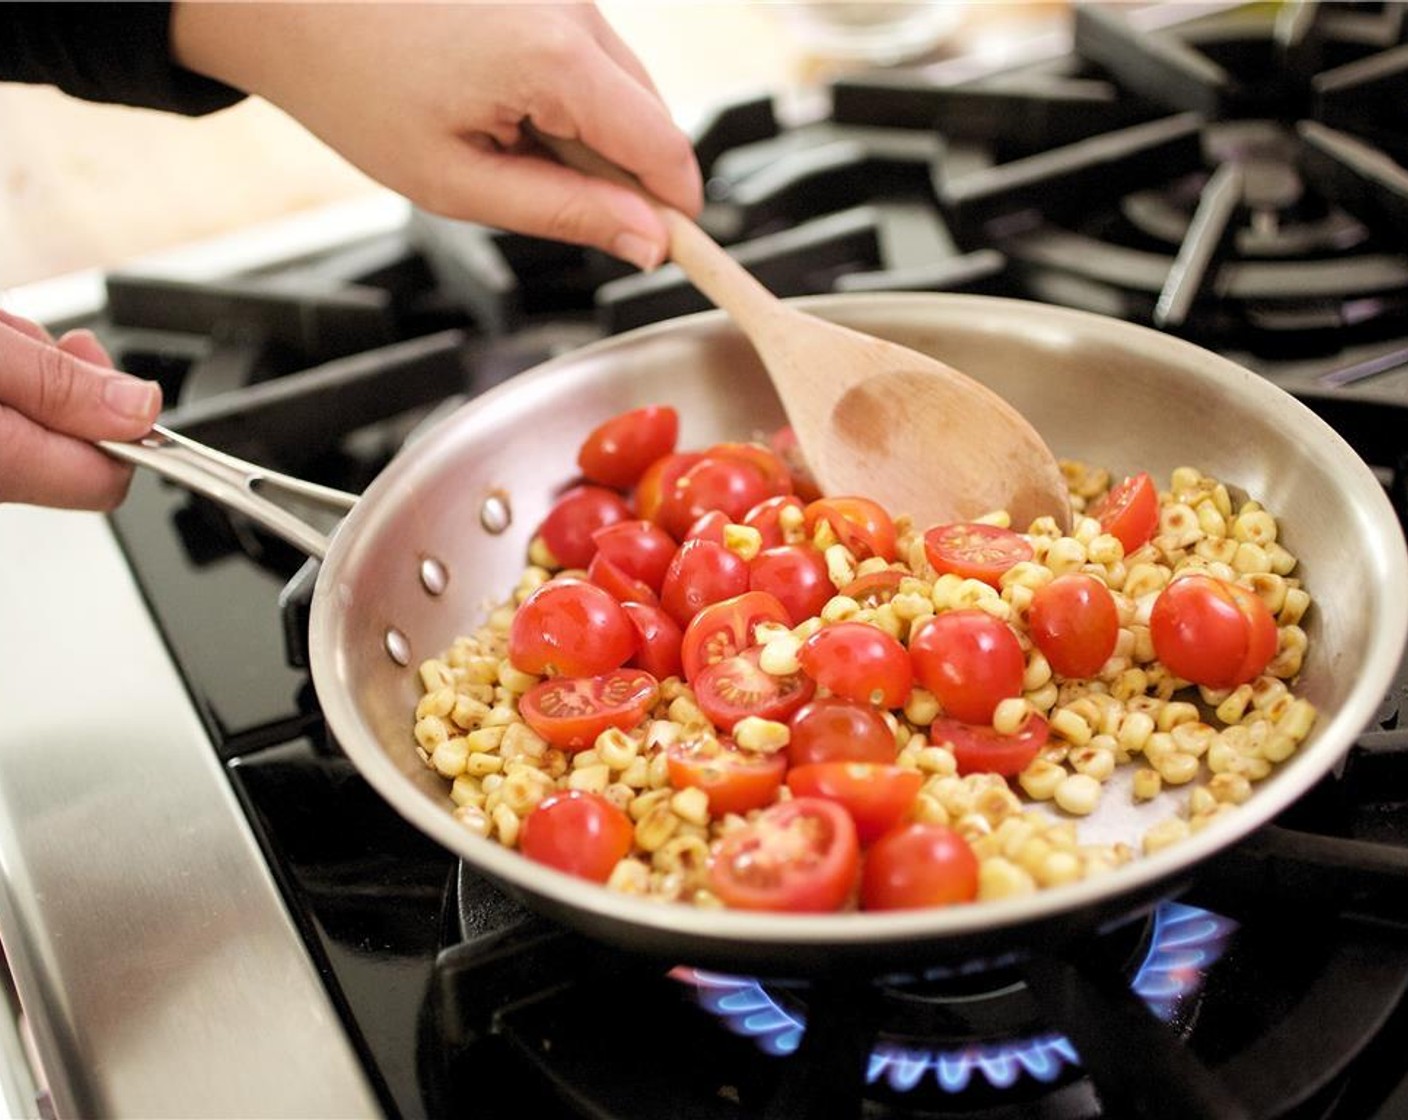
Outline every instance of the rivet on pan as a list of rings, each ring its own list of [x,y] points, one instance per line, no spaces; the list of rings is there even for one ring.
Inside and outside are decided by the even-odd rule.
[[[443,563],[432,557],[427,557],[422,560],[420,567],[420,578],[423,585],[430,594],[438,596],[444,592],[448,584],[449,574]]]
[[[490,492],[483,500],[480,510],[480,521],[483,528],[488,532],[495,535],[501,534],[509,528],[512,522],[512,512],[508,493],[500,488]]]
[[[388,628],[385,635],[384,642],[385,648],[390,657],[398,664],[404,666],[409,665],[411,658],[411,649],[409,640],[402,632],[395,628]]]

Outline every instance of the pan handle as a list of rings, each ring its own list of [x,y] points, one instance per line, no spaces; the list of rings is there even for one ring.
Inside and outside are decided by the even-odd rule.
[[[137,441],[98,441],[97,446],[115,458],[152,470],[180,486],[206,496],[226,508],[245,515],[310,556],[322,560],[328,548],[330,535],[316,528],[288,508],[265,496],[266,492],[320,510],[342,515],[353,509],[357,496],[260,467],[209,447],[156,424],[149,434]]]

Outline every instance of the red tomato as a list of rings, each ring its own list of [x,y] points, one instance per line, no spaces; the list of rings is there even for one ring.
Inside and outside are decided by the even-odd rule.
[[[840,803],[852,817],[860,844],[867,846],[906,817],[923,783],[923,775],[917,770],[891,764],[843,761],[832,761],[793,767],[787,774],[787,785],[798,797],[818,797]]]
[[[846,811],[837,804],[822,799],[795,798],[764,809],[754,821],[725,835],[709,871],[712,890],[729,906],[749,910],[807,912],[836,911],[846,903],[854,890],[860,859],[855,827]]]
[[[795,712],[789,722],[791,735],[787,753],[792,766],[835,761],[890,763],[896,759],[897,747],[895,736],[879,709],[867,703],[858,703],[838,697],[821,697],[812,700]]]
[[[1159,503],[1157,491],[1149,475],[1143,472],[1125,479],[1114,487],[1088,511],[1088,515],[1100,521],[1103,531],[1119,539],[1126,554],[1133,552],[1151,538],[1159,522]]]
[[[658,683],[652,675],[640,669],[619,669],[599,676],[571,678],[550,678],[530,688],[519,700],[519,712],[532,729],[554,746],[575,751],[591,747],[598,735],[609,728],[628,730],[639,724],[658,698]]]
[[[1216,689],[1232,688],[1259,676],[1278,649],[1277,623],[1260,597],[1246,588],[1199,573],[1174,579],[1159,595],[1150,614],[1150,631],[1156,656],[1173,674],[1193,683]]]
[[[597,675],[618,668],[634,653],[635,631],[617,600],[607,591],[587,581],[569,577],[560,577],[547,581],[529,595],[515,612],[508,634],[508,658],[519,671],[536,674],[553,674],[572,677]]]
[[[1093,576],[1081,573],[1071,573],[1058,577],[1036,591],[1029,610],[1029,629],[1033,640],[1056,672],[1066,677],[1081,678],[1093,676],[1113,653],[1117,642],[1119,629],[1118,611],[1108,587]]]
[[[927,559],[938,573],[980,580],[995,587],[1000,585],[1001,576],[1017,563],[1033,559],[1034,549],[1025,538],[1012,530],[982,523],[952,523],[929,528],[924,535],[924,548]]]
[[[903,825],[889,832],[874,843],[867,854],[861,880],[861,907],[868,910],[912,909],[970,902],[976,899],[978,888],[978,860],[970,847],[959,833],[945,826],[917,822]]]
[[[909,648],[916,679],[936,697],[948,716],[970,723],[988,723],[999,700],[1021,695],[1026,660],[1016,635],[1007,624],[976,608],[943,612],[928,619],[912,631]]]
[[[809,545],[781,545],[762,551],[749,562],[749,586],[753,591],[766,592],[777,598],[785,608],[789,626],[794,626],[819,613],[835,592],[823,554]]]
[[[871,703],[883,708],[902,707],[914,683],[911,660],[902,643],[877,627],[864,622],[844,621],[825,626],[805,640],[799,654],[802,669],[819,684],[835,695],[861,703]]]
[[[700,788],[708,794],[710,813],[716,816],[728,813],[742,814],[771,804],[776,798],[786,770],[786,756],[780,752],[770,754],[741,750],[728,739],[720,741],[711,737],[679,741],[666,749],[670,785],[676,789],[691,787]]]
[[[749,464],[760,473],[771,496],[779,496],[791,494],[793,490],[793,483],[790,471],[785,461],[775,451],[758,442],[725,442],[710,446],[704,453],[706,457],[730,458]]]
[[[803,673],[780,676],[768,674],[759,666],[760,647],[753,647],[736,655],[703,668],[693,682],[697,705],[715,726],[730,733],[738,720],[750,716],[784,722],[814,694],[814,682]]]
[[[644,472],[636,485],[634,493],[634,506],[637,517],[658,522],[660,509],[666,496],[673,490],[676,481],[687,470],[702,459],[702,454],[695,452],[673,452],[654,461]]]
[[[696,521],[710,511],[720,511],[731,521],[739,521],[749,509],[771,494],[767,481],[756,466],[741,459],[707,454],[678,476],[671,487],[663,492],[663,498],[655,518],[672,535],[682,539]]]
[[[691,619],[683,634],[682,661],[685,679],[691,682],[702,668],[733,656],[755,645],[754,628],[764,623],[790,624],[786,608],[774,596],[758,591],[750,591],[706,606]]]
[[[619,494],[597,486],[584,485],[571,488],[558,499],[542,523],[539,532],[553,557],[565,568],[586,568],[597,549],[592,535],[604,527],[628,519],[631,511]]]
[[[959,775],[984,772],[1010,777],[1020,773],[1035,758],[1047,741],[1049,732],[1047,719],[1033,712],[1015,735],[1001,735],[989,724],[971,724],[948,718],[936,719],[931,723],[929,740],[936,745],[946,745],[955,755]]]
[[[674,539],[650,520],[632,519],[617,522],[598,530],[591,536],[598,554],[604,556],[630,577],[644,583],[658,594],[671,561],[678,547]]]
[[[601,795],[580,790],[566,790],[551,794],[541,800],[525,817],[520,830],[519,846],[524,856],[562,871],[597,882],[606,882],[617,863],[629,853],[633,837],[633,827],[627,815]]]
[[[682,676],[681,648],[682,632],[679,626],[658,606],[637,602],[624,602],[621,607],[637,631],[637,650],[628,663],[644,670],[659,680]]]
[[[729,518],[722,510],[711,510],[695,520],[683,536],[683,540],[707,540],[720,545],[724,544],[724,528],[731,523]]]
[[[720,544],[704,540],[693,540],[681,545],[671,563],[661,587],[661,605],[682,626],[686,626],[693,617],[707,605],[741,594],[748,590],[748,563]]]
[[[907,573],[895,568],[886,568],[859,577],[842,587],[837,593],[855,600],[863,607],[874,608],[890,601],[898,591],[901,582]]]
[[[669,406],[647,406],[623,413],[604,422],[590,433],[580,448],[577,461],[583,475],[591,481],[622,490],[632,487],[651,464],[674,450],[678,435],[679,421],[675,409]]]
[[[818,522],[827,521],[839,542],[845,545],[858,561],[877,555],[888,561],[895,559],[896,529],[890,516],[878,503],[863,497],[829,497],[815,500],[805,508],[805,524],[808,535],[813,535]]]
[[[804,508],[802,500],[793,494],[784,494],[765,499],[745,514],[742,523],[758,530],[762,539],[761,548],[766,549],[780,546],[788,542],[780,524],[781,513],[786,509],[794,509],[800,513]]]
[[[587,569],[587,575],[590,582],[604,589],[620,602],[637,602],[653,604],[658,602],[658,598],[650,587],[642,581],[631,576],[612,561],[599,552],[592,559]]]

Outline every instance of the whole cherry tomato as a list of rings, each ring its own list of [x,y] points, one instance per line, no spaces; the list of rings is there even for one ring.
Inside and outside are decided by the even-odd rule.
[[[794,510],[799,517],[798,524],[804,523],[803,501],[794,494],[783,494],[765,499],[745,513],[742,523],[758,530],[761,537],[761,548],[766,549],[780,546],[787,543],[786,535],[780,523],[785,510]]]
[[[901,825],[882,836],[871,846],[865,860],[861,883],[861,907],[868,910],[910,909],[966,903],[976,899],[978,888],[978,860],[968,844],[958,832],[945,826],[915,822]]]
[[[692,682],[698,706],[717,728],[730,733],[738,721],[749,716],[784,722],[814,694],[816,684],[802,672],[778,677],[765,671],[759,665],[760,647],[752,647],[736,655],[703,667]]]
[[[598,735],[609,728],[628,730],[637,726],[659,698],[658,682],[652,675],[640,669],[618,669],[598,676],[583,678],[554,677],[537,683],[519,698],[519,711],[530,727],[552,745],[576,752],[592,746]]]
[[[710,814],[717,816],[728,813],[742,814],[771,804],[776,798],[786,770],[786,756],[781,753],[769,754],[739,749],[731,740],[706,737],[679,740],[667,747],[667,767],[671,786],[676,789],[691,787],[702,789],[708,795]]]
[[[846,547],[857,560],[877,556],[889,561],[895,559],[897,534],[892,518],[878,503],[863,497],[843,496],[816,499],[805,508],[805,525],[809,536],[813,535],[818,523],[824,521],[829,525],[836,539]]]
[[[786,776],[787,787],[798,797],[820,797],[841,804],[851,816],[861,845],[868,845],[907,816],[925,779],[919,771],[890,763],[833,761],[791,767]]]
[[[820,613],[835,592],[823,554],[809,545],[781,545],[761,551],[749,563],[749,585],[752,590],[769,593],[783,604],[791,627]]]
[[[733,656],[756,644],[753,631],[760,624],[770,623],[790,626],[788,614],[782,603],[772,595],[759,591],[749,591],[704,607],[691,619],[684,631],[681,650],[682,664],[686,680],[692,681],[702,668]]]
[[[1118,611],[1108,587],[1092,576],[1082,573],[1068,573],[1035,590],[1028,616],[1031,637],[1056,672],[1070,679],[1094,676],[1114,652],[1119,632]]]
[[[676,410],[670,406],[656,405],[630,410],[605,421],[591,432],[580,447],[577,461],[584,477],[602,485],[622,490],[632,488],[652,463],[674,450],[678,434],[679,422]]]
[[[764,809],[752,822],[725,835],[710,869],[710,885],[721,900],[735,908],[766,911],[825,912],[838,910],[852,895],[861,859],[853,820],[839,804],[818,798],[795,798]]]
[[[790,738],[787,750],[789,761],[794,767],[814,763],[841,761],[893,763],[898,752],[895,735],[879,709],[868,703],[859,703],[834,696],[815,698],[796,711],[789,720]]]
[[[575,677],[602,674],[623,665],[635,651],[636,633],[618,601],[607,591],[587,581],[569,577],[558,577],[543,584],[529,595],[515,612],[508,634],[508,658],[521,672]]]
[[[933,744],[948,747],[955,756],[958,774],[995,773],[1007,777],[1015,776],[1028,766],[1046,744],[1049,734],[1048,720],[1033,712],[1014,735],[1002,735],[989,724],[971,724],[948,718],[935,719],[930,726],[929,737]]]
[[[664,529],[682,540],[697,520],[712,511],[721,512],[731,523],[741,520],[745,513],[770,494],[767,481],[757,467],[743,459],[706,454],[676,478],[672,487],[665,491],[656,518]]]
[[[637,483],[633,494],[634,508],[637,517],[658,522],[661,508],[666,496],[672,492],[679,477],[702,459],[702,454],[695,452],[682,452],[676,451],[661,457],[648,466]]]
[[[661,605],[683,628],[706,605],[741,594],[748,590],[748,562],[720,544],[705,540],[691,540],[681,545],[672,560],[661,587]]]
[[[706,457],[734,459],[749,464],[762,476],[769,496],[791,495],[793,488],[793,481],[788,465],[775,451],[761,443],[732,441],[713,444],[704,451]]]
[[[595,882],[606,882],[617,863],[629,853],[633,836],[633,826],[625,813],[601,795],[581,790],[566,790],[551,794],[540,801],[524,818],[520,831],[519,846],[524,855],[538,862]]]
[[[819,684],[835,695],[858,702],[871,703],[883,708],[896,708],[903,705],[912,687],[914,674],[910,657],[902,643],[878,627],[859,621],[843,621],[824,626],[804,641],[798,656],[803,670]]]
[[[1010,529],[982,523],[952,523],[932,527],[925,532],[923,540],[926,557],[938,573],[976,579],[996,587],[1000,585],[1001,576],[1017,563],[1033,559],[1034,551],[1027,539]]]
[[[558,498],[542,523],[539,532],[553,557],[565,568],[586,569],[597,549],[593,536],[599,529],[630,518],[630,509],[619,494],[599,486],[583,485],[569,489]]]
[[[937,698],[947,715],[968,723],[989,723],[997,704],[1004,698],[1021,696],[1026,660],[1016,635],[1006,623],[976,608],[942,612],[927,619],[911,632],[909,650],[916,679]]]
[[[1148,473],[1140,472],[1121,481],[1089,509],[1088,514],[1099,521],[1104,532],[1114,536],[1120,541],[1127,555],[1145,544],[1152,536],[1159,523],[1159,503],[1157,491]]]
[[[1244,587],[1199,573],[1175,578],[1158,594],[1149,617],[1150,633],[1156,656],[1173,674],[1193,683],[1216,689],[1234,688],[1259,676],[1276,652],[1279,636],[1275,619],[1259,596]]]
[[[657,606],[638,602],[624,602],[621,607],[637,631],[636,651],[627,663],[644,670],[659,680],[682,676],[681,646],[682,642],[682,631],[672,618]]]

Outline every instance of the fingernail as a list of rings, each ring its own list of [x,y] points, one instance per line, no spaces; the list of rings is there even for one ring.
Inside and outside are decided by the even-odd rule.
[[[149,419],[155,415],[159,399],[159,389],[154,382],[124,376],[108,378],[103,390],[103,400],[112,411],[124,417],[134,419]]]
[[[655,243],[635,233],[623,232],[617,236],[612,245],[613,254],[645,271],[651,271],[661,263],[664,256],[663,250]]]

